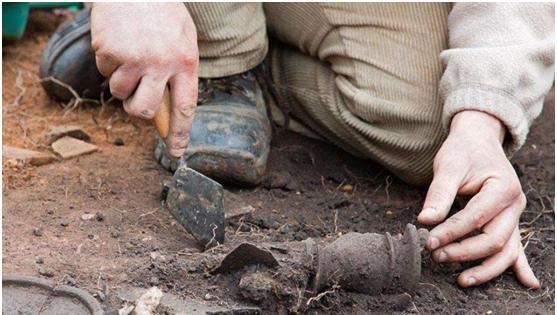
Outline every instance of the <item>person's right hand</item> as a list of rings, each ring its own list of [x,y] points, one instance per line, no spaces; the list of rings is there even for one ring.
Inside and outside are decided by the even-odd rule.
[[[91,17],[92,46],[96,54],[96,62],[100,73],[109,79],[109,84],[112,95],[123,101],[125,111],[131,115],[146,119],[152,119],[163,98],[165,87],[169,84],[171,92],[172,105],[169,132],[166,142],[168,153],[176,158],[183,154],[188,143],[197,101],[198,67],[198,54],[196,28],[185,6],[181,3],[118,4],[106,3],[98,3],[93,6]]]

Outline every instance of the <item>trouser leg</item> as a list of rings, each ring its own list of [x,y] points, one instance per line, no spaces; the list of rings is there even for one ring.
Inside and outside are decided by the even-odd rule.
[[[293,117],[303,121],[306,125],[318,134],[350,152],[373,159],[410,183],[423,184],[432,177],[432,161],[437,150],[445,137],[441,123],[442,106],[437,89],[442,70],[438,55],[447,45],[447,17],[451,5],[445,3],[349,4],[328,3],[324,4],[310,3],[297,4],[265,3],[268,31],[283,44],[272,47],[270,58],[274,86],[280,95],[281,107],[288,108]]]
[[[268,45],[264,13],[261,3],[185,3],[196,25],[200,58],[199,76],[203,78],[223,77],[244,72],[257,66],[265,57]]]

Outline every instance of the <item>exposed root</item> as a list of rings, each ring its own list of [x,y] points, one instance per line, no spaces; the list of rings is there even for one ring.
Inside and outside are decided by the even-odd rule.
[[[19,92],[14,99],[13,101],[8,104],[8,107],[16,107],[20,105],[20,101],[27,91],[23,85],[23,82],[22,73],[18,66],[16,70],[17,74],[15,82],[15,88],[19,90]]]
[[[340,285],[336,284],[335,284],[330,288],[332,289],[328,290],[322,292],[315,296],[308,299],[306,303],[307,306],[309,306],[314,302],[318,302],[324,297],[329,294],[333,294],[337,291],[336,290],[340,288]]]
[[[386,178],[386,183],[385,190],[387,199],[386,201],[386,205],[390,205],[390,196],[389,189],[392,182],[392,179],[390,175],[389,174]]]
[[[59,80],[51,76],[38,80],[41,82],[52,82],[64,88],[72,94],[73,98],[70,102],[67,103],[65,107],[66,109],[65,116],[69,112],[73,111],[75,109],[81,104],[85,103],[89,103],[100,104],[98,100],[86,98],[82,98],[70,85]]]

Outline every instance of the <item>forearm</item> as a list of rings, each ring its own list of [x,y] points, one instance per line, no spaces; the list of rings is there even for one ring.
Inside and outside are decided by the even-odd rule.
[[[554,75],[554,4],[506,4],[484,3],[457,3],[449,16],[449,49],[440,54],[445,70],[440,85],[440,93],[444,103],[443,121],[446,128],[450,128],[453,117],[458,113],[465,110],[472,110],[485,112],[499,119],[507,128],[506,147],[508,153],[514,153],[524,142],[532,121],[540,114],[544,98],[551,87]]]

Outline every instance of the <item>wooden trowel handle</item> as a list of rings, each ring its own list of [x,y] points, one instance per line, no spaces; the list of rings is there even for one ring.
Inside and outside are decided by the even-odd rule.
[[[153,121],[155,127],[159,135],[163,140],[167,138],[169,131],[170,117],[171,105],[170,92],[168,86],[164,89],[163,101],[156,112]]]

